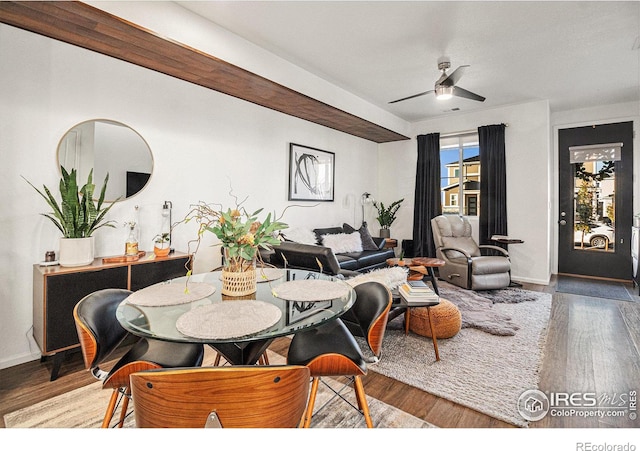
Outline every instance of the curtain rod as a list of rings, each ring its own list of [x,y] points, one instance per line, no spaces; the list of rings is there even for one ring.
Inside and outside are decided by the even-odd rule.
[[[445,138],[459,136],[477,133],[477,127],[476,129],[454,132],[442,134],[440,134],[440,138]],[[509,127],[509,123],[504,123],[505,127]]]

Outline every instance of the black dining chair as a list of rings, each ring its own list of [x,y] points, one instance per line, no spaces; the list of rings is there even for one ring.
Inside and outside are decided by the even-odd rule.
[[[290,344],[286,363],[293,365],[305,365],[310,368],[312,379],[311,391],[303,426],[310,426],[319,383],[323,376],[347,376],[353,384],[359,409],[364,416],[368,428],[373,427],[361,377],[367,374],[367,364],[377,362],[381,356],[383,339],[392,302],[392,296],[387,287],[377,282],[368,282],[355,286],[356,300],[351,309],[343,315],[344,320],[359,328],[356,333],[364,337],[372,356],[366,358],[350,330],[340,318],[325,323],[316,328],[295,334]]]
[[[156,368],[201,366],[204,355],[204,347],[200,344],[188,344],[167,342],[142,338],[135,342],[127,352],[108,370],[103,370],[100,366],[106,363],[113,352],[123,341],[129,333],[119,324],[115,313],[118,306],[132,292],[124,289],[104,289],[87,295],[76,304],[73,313],[85,366],[95,378],[102,382],[102,388],[113,390],[102,424],[103,429],[109,426],[121,400],[122,404],[118,426],[122,427],[125,419],[130,395],[130,375],[136,372]]]

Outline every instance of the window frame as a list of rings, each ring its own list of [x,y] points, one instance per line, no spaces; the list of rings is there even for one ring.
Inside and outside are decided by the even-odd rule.
[[[465,179],[470,176],[477,177],[478,184],[481,184],[480,173],[480,162],[477,163],[478,167],[477,173],[465,173],[464,155],[465,149],[474,148],[478,148],[478,156],[479,154],[479,139],[477,130],[468,132],[440,136],[440,152],[456,150],[458,150],[458,157],[457,161],[458,167],[453,171],[458,173],[457,180],[458,188],[458,193],[452,193],[449,195],[452,202],[446,205],[446,196],[443,190],[441,194],[442,210],[442,214],[457,214],[463,216],[469,216],[465,210],[467,207],[466,202],[467,196],[465,192],[478,193],[477,197],[476,210],[477,214],[472,216],[477,217],[479,214],[479,190],[465,190],[464,185]],[[441,182],[441,190],[446,186],[451,186],[453,183],[448,183],[443,186],[441,181],[445,179],[452,182],[456,179],[448,176],[448,173],[444,172],[445,168],[455,163],[455,161],[447,164],[441,164],[440,176]],[[454,213],[444,210],[445,204],[450,211],[453,207],[457,207],[458,212]],[[453,205],[453,196],[457,197],[457,205]]]

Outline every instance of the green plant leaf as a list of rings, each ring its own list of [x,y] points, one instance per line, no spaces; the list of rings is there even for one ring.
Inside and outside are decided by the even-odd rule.
[[[97,207],[94,203],[93,196],[95,186],[93,182],[93,170],[90,171],[87,181],[79,191],[77,181],[77,170],[73,168],[70,172],[61,166],[61,178],[59,182],[59,189],[61,200],[60,205],[47,187],[43,185],[44,193],[37,189],[32,183],[25,179],[45,200],[54,212],[42,215],[50,219],[63,234],[66,238],[81,238],[91,236],[96,229],[105,226],[114,227],[113,221],[106,221],[105,216],[115,202],[106,208],[102,208],[108,177],[108,173],[105,179]]]

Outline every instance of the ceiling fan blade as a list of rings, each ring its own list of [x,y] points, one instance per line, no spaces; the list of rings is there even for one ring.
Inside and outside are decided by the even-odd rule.
[[[445,86],[451,86],[455,85],[464,74],[465,69],[471,66],[467,65],[460,66],[454,71],[441,81],[439,81],[439,84]]]
[[[483,102],[486,98],[476,94],[457,86],[454,86],[453,91],[453,95],[459,97],[467,98],[468,99]]]
[[[414,98],[425,95],[429,93],[434,92],[433,90],[429,90],[429,91],[424,92],[410,96],[392,101],[389,102],[389,104],[391,104]]]

